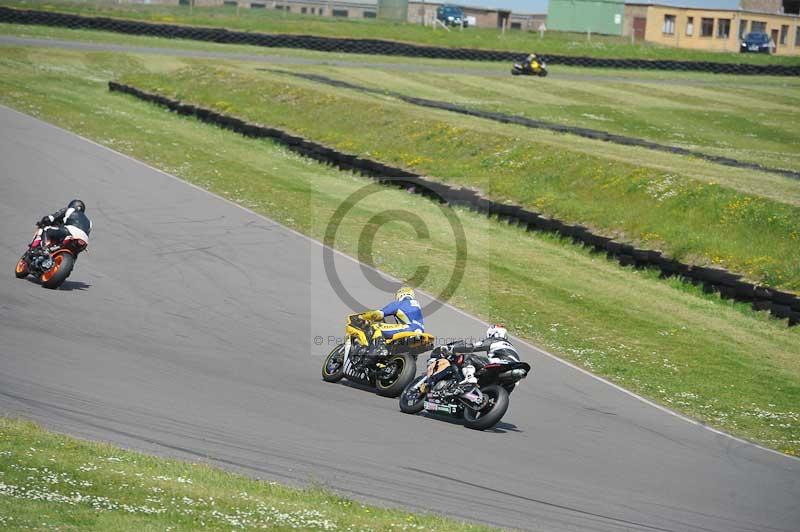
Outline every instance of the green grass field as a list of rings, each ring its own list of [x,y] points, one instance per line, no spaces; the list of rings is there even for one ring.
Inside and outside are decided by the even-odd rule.
[[[207,529],[220,530],[267,528],[271,530],[365,530],[388,531],[426,530],[459,531],[490,531],[487,527],[469,525],[448,519],[365,505],[336,495],[320,488],[295,489],[222,471],[204,464],[164,459],[124,450],[109,445],[88,442],[49,432],[32,423],[0,417],[0,530],[94,530],[98,531],[185,530]]]
[[[242,9],[237,13],[236,7],[194,8],[175,6],[132,4],[117,4],[109,2],[79,2],[44,0],[1,0],[0,5],[91,15],[109,16],[155,22],[224,27],[232,29],[273,33],[308,34],[339,37],[376,38],[439,46],[477,48],[570,55],[623,58],[691,60],[696,61],[743,62],[761,64],[800,64],[800,58],[754,54],[721,53],[675,49],[646,43],[631,45],[628,38],[593,35],[589,42],[586,35],[560,32],[547,32],[542,40],[538,34],[512,30],[504,34],[498,30],[473,28],[462,31],[434,30],[418,25],[371,19],[335,19],[295,14],[265,9]]]
[[[517,334],[626,387],[708,423],[791,454],[800,453],[800,330],[739,305],[724,301],[676,280],[660,281],[654,273],[622,268],[601,256],[551,236],[533,234],[459,210],[470,247],[466,276],[451,302],[485,319],[504,321]],[[320,240],[334,210],[348,195],[368,182],[303,159],[267,141],[248,139],[107,90],[108,79],[168,73],[177,79],[186,68],[214,72],[206,60],[145,55],[65,51],[7,47],[0,56],[0,102],[72,130],[238,202]],[[387,188],[343,224],[337,244],[344,252],[357,256],[359,232],[373,215],[392,207],[416,211],[431,229],[430,242],[418,242],[420,254],[410,254],[390,244],[405,235],[405,225],[384,225],[376,238],[375,258],[387,272],[405,278],[423,261],[439,265],[421,287],[436,294],[446,282],[454,258],[453,239],[428,200]],[[241,111],[220,95],[215,106]],[[200,95],[208,78],[200,77],[195,88]],[[253,65],[229,63],[227,68],[245,70]],[[286,90],[281,97],[290,102],[297,94]],[[271,105],[278,106],[278,98],[265,91]],[[330,105],[333,95],[317,103]],[[505,260],[496,262],[494,250]]]
[[[604,233],[644,247],[659,249],[679,259],[698,264],[723,266],[769,286],[793,290],[800,288],[800,181],[748,170],[740,170],[675,155],[627,147],[422,108],[388,98],[328,86],[265,70],[257,65],[197,65],[167,74],[130,74],[123,79],[143,88],[221,110],[253,121],[283,127],[351,153],[362,154],[451,183],[476,187],[497,199],[514,201],[559,218],[586,225]],[[563,98],[589,90],[590,81],[556,81],[528,90]],[[439,86],[457,99],[465,83],[468,94],[476,85],[512,83],[493,79],[442,76]],[[341,78],[371,78],[373,85],[407,75],[321,66],[315,72],[335,71]],[[643,117],[664,112],[675,99],[662,98],[660,108],[652,108],[656,95],[632,105]],[[791,120],[779,125],[787,133],[769,145],[789,153],[797,143],[790,133]],[[629,97],[637,83],[616,90],[614,83],[599,89],[619,101]],[[726,136],[735,117],[716,128],[718,136]],[[697,96],[697,87],[686,86],[686,94]],[[776,116],[797,116],[792,109]],[[788,94],[800,94],[798,83]],[[398,81],[410,94],[415,90]],[[684,127],[673,123],[672,132]]]

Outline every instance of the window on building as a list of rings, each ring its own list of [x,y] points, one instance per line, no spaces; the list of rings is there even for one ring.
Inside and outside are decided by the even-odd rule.
[[[714,18],[701,18],[701,37],[709,37],[713,36]]]
[[[332,16],[337,17],[347,17],[350,15],[349,14],[348,10],[342,9],[333,9],[332,12]]]
[[[376,12],[372,11],[364,11],[363,13],[363,17],[366,18],[376,18]]]
[[[800,27],[799,25],[796,29],[795,41],[795,45],[796,47],[800,47]]]
[[[694,17],[689,16],[691,17],[687,17],[686,29],[685,32],[686,36],[693,36],[694,30]]]
[[[301,7],[301,14],[307,14],[308,10],[308,8],[306,7]]]
[[[728,19],[718,18],[717,33],[717,38],[727,39],[730,33],[730,24],[732,20]]]
[[[236,7],[238,2],[235,0],[224,0],[223,5],[227,7]]]
[[[670,35],[674,34],[676,15],[664,15],[663,33]]]
[[[748,24],[748,20],[744,19],[741,19],[739,25],[739,33],[738,31],[739,40],[743,40],[748,31],[747,30]]]
[[[787,25],[783,25],[781,26],[780,35],[780,42],[781,46],[786,44],[786,39],[788,34],[789,26]]]
[[[766,33],[766,22],[754,21],[753,21],[751,25],[751,33]]]
[[[277,10],[283,10],[284,8],[284,6],[282,5],[276,4],[274,8]]]
[[[259,3],[252,3],[251,2],[250,7],[256,9],[261,9],[265,8],[265,4]]]

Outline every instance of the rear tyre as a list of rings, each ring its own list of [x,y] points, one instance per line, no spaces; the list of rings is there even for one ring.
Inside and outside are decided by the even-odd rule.
[[[24,256],[19,259],[19,260],[16,266],[15,271],[15,276],[18,278],[24,278],[28,276],[29,270],[27,262]]]
[[[41,275],[42,286],[49,289],[57,289],[69,276],[74,266],[75,258],[70,252],[62,251],[53,255],[54,266]]]
[[[416,373],[416,359],[412,356],[408,354],[398,354],[387,357],[386,364],[395,366],[395,370],[390,377],[385,379],[377,378],[376,383],[377,393],[382,396],[389,397],[398,397],[402,392],[408,383],[413,380]]]
[[[545,77],[548,75],[548,71],[545,69],[541,69],[539,73],[537,74],[541,77]]]
[[[485,430],[494,426],[501,420],[508,408],[509,404],[509,398],[508,393],[503,387],[496,385],[491,385],[482,389],[481,392],[489,397],[490,404],[480,411],[476,411],[468,407],[464,409],[465,427],[477,430]]]
[[[406,387],[401,395],[399,401],[400,410],[405,413],[410,414],[416,414],[422,411],[424,407],[425,394],[420,393],[417,389],[413,389],[419,382],[427,377],[426,375],[422,375],[411,381]]]
[[[344,344],[340,344],[333,348],[323,363],[322,370],[322,377],[324,381],[335,383],[342,379],[344,375]]]
[[[511,74],[517,76],[515,75],[520,75],[520,72],[516,69],[511,68]]]

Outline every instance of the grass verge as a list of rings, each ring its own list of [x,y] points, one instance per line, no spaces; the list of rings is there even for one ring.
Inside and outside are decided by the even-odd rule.
[[[596,254],[548,235],[533,235],[465,211],[458,211],[470,246],[465,278],[451,302],[483,318],[506,322],[513,332],[623,386],[708,423],[791,454],[800,454],[800,328],[787,328],[785,324],[673,280],[659,281],[654,273],[624,269]],[[320,240],[333,213],[345,198],[368,182],[364,179],[341,173],[300,158],[266,141],[247,139],[124,96],[107,92],[106,79],[127,73],[180,70],[196,60],[99,53],[8,48],[0,59],[0,98],[2,102],[76,132],[174,174],[264,214]],[[426,199],[388,188],[354,210],[342,224],[336,245],[344,252],[358,257],[359,236],[374,214],[398,208],[417,213],[431,230],[428,241],[410,241],[400,250],[394,243],[408,238],[406,225],[382,225],[374,239],[373,260],[389,273],[408,278],[422,262],[436,265],[421,287],[436,294],[447,282],[455,256],[452,235]]]
[[[120,449],[110,445],[84,441],[47,431],[33,423],[0,417],[0,528],[7,530],[37,529],[130,530],[256,529],[287,530],[368,530],[401,531],[406,530],[489,531],[488,527],[474,526],[431,515],[417,515],[402,511],[368,506],[336,495],[321,488],[298,489],[222,471],[204,464],[159,458]]]
[[[496,199],[508,200],[647,248],[658,249],[687,263],[723,266],[754,281],[778,288],[800,291],[800,203],[788,203],[749,192],[767,179],[781,190],[800,191],[800,181],[747,170],[749,181],[743,183],[744,191],[725,186],[724,179],[696,179],[693,170],[717,166],[720,176],[734,174],[737,170],[667,153],[660,161],[689,161],[683,172],[651,164],[656,152],[483,120],[406,104],[394,99],[342,89],[234,65],[196,66],[167,74],[132,74],[122,78],[135,86],[239,116],[252,121],[285,128],[351,153],[361,154],[452,183],[476,187]],[[620,162],[614,154],[626,153],[630,160]]]
[[[436,31],[419,25],[374,19],[365,20],[320,17],[287,13],[283,11],[263,9],[242,9],[238,11],[235,7],[203,7],[190,10],[188,6],[121,4],[106,2],[70,2],[46,0],[3,0],[3,5],[24,8],[88,15],[124,18],[161,23],[175,23],[271,33],[306,34],[336,37],[371,38],[401,41],[434,46],[476,48],[611,58],[664,59],[764,64],[799,64],[800,58],[754,54],[724,53],[677,49],[646,43],[632,45],[627,38],[598,35],[593,35],[590,42],[584,34],[549,31],[541,40],[537,34],[519,31],[501,32],[495,29],[470,28],[464,31]]]

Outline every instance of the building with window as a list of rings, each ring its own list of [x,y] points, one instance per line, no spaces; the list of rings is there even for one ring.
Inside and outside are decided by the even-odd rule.
[[[741,9],[735,10],[712,9],[681,7],[653,4],[627,4],[625,8],[623,35],[632,36],[636,39],[675,47],[706,50],[738,52],[745,34],[752,32],[767,33],[774,43],[774,53],[780,55],[800,55],[800,17],[796,14],[782,13],[786,6],[772,0],[743,0]],[[775,10],[770,12],[743,9],[750,6]]]

